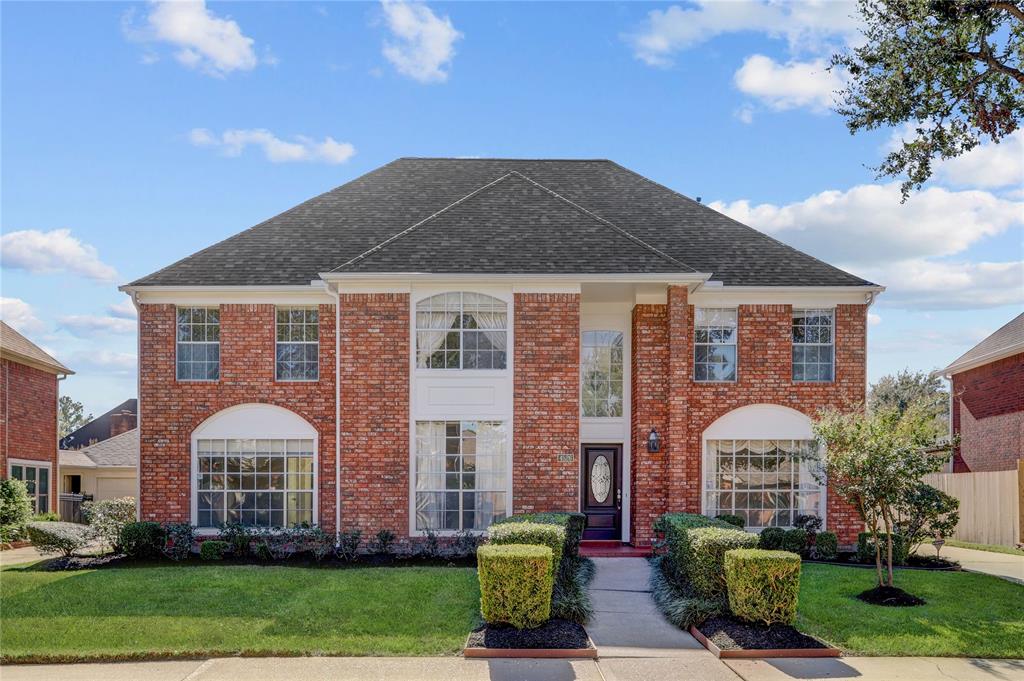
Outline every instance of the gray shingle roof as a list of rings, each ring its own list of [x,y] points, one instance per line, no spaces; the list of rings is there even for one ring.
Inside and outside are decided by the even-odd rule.
[[[136,428],[79,450],[60,450],[60,464],[68,466],[107,467],[136,467],[140,440],[138,428]],[[92,462],[92,466],[87,466],[86,461]]]
[[[9,356],[12,360],[30,364],[54,373],[68,375],[75,373],[4,322],[0,320],[0,352],[5,356]]]
[[[131,285],[306,285],[322,272],[581,273],[713,272],[712,279],[731,285],[784,286],[859,286],[871,283],[830,266],[608,160],[439,159],[401,158],[139,280]]]
[[[1024,352],[1024,312],[1013,319],[969,350],[942,371],[943,374],[948,375],[988,363],[1019,352]]]

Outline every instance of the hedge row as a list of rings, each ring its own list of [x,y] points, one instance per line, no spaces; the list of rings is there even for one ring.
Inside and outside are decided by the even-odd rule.
[[[552,549],[547,546],[519,544],[489,545],[478,548],[478,574],[481,590],[481,609],[484,619],[490,623],[506,623],[519,629],[534,628],[548,620],[551,613],[553,556]]]
[[[779,623],[792,624],[795,620],[798,600],[801,559],[795,552],[773,551],[758,549],[738,549],[726,552],[724,561],[728,593],[729,607],[735,617],[747,621],[767,625]]]
[[[722,597],[727,591],[724,564],[725,553],[731,549],[754,548],[758,545],[758,536],[739,529],[730,523],[696,514],[673,513],[663,515],[657,522],[655,528],[664,534],[666,549],[666,573],[678,584],[690,583],[697,593],[704,598]]]
[[[563,528],[565,535],[565,542],[562,554],[563,558],[576,558],[579,554],[579,549],[586,521],[586,517],[583,513],[557,512],[549,513],[529,513],[513,515],[498,521],[491,526],[489,533],[497,526],[509,523],[532,523],[558,526]]]

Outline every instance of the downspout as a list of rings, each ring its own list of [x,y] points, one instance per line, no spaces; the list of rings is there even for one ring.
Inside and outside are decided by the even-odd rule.
[[[335,424],[336,431],[335,438],[335,516],[336,546],[340,544],[341,497],[340,492],[340,455],[341,419],[340,362],[340,290],[328,283],[327,287],[335,301],[334,319],[335,323]]]
[[[137,324],[137,392],[136,425],[139,436],[139,442],[136,452],[136,498],[135,511],[136,521],[141,521],[141,480],[142,472],[141,468],[142,422],[141,377],[141,309],[138,299],[138,292],[132,291],[128,294],[136,310]]]

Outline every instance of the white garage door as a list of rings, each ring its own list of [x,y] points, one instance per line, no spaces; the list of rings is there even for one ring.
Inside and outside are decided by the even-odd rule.
[[[97,485],[96,500],[101,500],[128,496],[135,497],[136,493],[136,482],[134,478],[126,478],[98,477],[96,481]]]

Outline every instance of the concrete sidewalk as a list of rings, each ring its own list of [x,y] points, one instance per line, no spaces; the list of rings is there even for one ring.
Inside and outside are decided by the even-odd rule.
[[[958,561],[965,570],[988,574],[1024,584],[1024,556],[1007,554],[948,546],[944,546],[941,551],[941,555],[945,558]],[[918,552],[926,555],[934,555],[933,547],[926,545]]]

